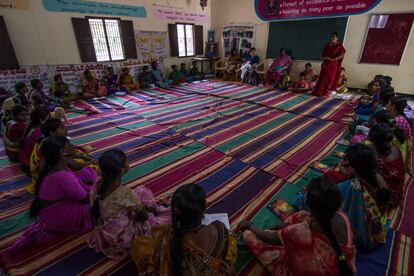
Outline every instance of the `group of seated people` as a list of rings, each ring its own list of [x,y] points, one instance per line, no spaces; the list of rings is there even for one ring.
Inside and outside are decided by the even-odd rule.
[[[97,160],[93,160],[84,148],[74,146],[67,137],[64,118],[56,118],[56,107],[51,115],[49,107],[36,98],[42,98],[41,83],[32,82],[34,93],[39,93],[36,97],[24,98],[28,88],[20,83],[16,85],[16,103],[11,110],[12,118],[6,122],[5,136],[4,140],[7,153],[12,160],[20,162],[23,171],[32,177],[32,182],[26,189],[34,194],[29,214],[36,220],[16,241],[8,250],[15,252],[28,246],[54,240],[64,233],[81,233],[93,231],[88,241],[90,247],[112,259],[119,260],[130,257],[141,274],[149,275],[235,275],[235,264],[237,257],[237,246],[236,233],[232,233],[219,221],[203,226],[202,221],[206,207],[206,194],[202,187],[195,184],[185,184],[178,188],[169,199],[156,200],[150,190],[142,186],[132,189],[121,184],[123,175],[128,172],[129,166],[126,155],[123,151],[116,149],[106,150]],[[236,230],[242,232],[244,242],[254,256],[274,275],[352,275],[356,273],[355,260],[357,248],[375,248],[385,243],[389,219],[393,211],[402,206],[405,190],[405,173],[411,173],[410,165],[412,124],[406,116],[407,100],[395,94],[390,77],[377,76],[368,86],[368,92],[355,103],[355,113],[349,115],[351,142],[338,166],[311,181],[292,203],[298,210],[285,219],[282,225],[276,228],[263,230],[244,220],[240,222]],[[318,75],[307,65],[309,86]],[[186,68],[182,66],[180,71],[174,66],[172,76],[180,76],[177,71],[184,75]],[[151,69],[156,70],[156,63]]]
[[[282,90],[291,90],[297,92],[304,92],[311,91],[316,85],[318,78],[318,74],[312,67],[312,63],[306,63],[304,71],[300,72],[298,81],[294,82],[291,81],[290,74],[293,63],[294,62],[283,47],[276,58],[274,58],[265,72],[263,83],[267,85],[271,85],[275,88]],[[245,56],[241,57],[235,49],[231,51],[227,59],[224,67],[223,80],[237,80],[237,74],[240,70],[240,78],[242,82],[254,85],[261,84],[256,70],[260,60],[256,53],[256,48],[251,48]],[[346,93],[347,91],[348,80],[345,72],[345,68],[342,67],[338,83],[337,93]]]

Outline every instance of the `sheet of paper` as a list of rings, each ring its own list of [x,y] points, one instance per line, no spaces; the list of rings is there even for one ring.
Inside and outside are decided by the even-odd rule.
[[[223,223],[229,231],[230,229],[230,225],[228,215],[227,213],[217,213],[213,214],[205,214],[202,223],[204,225],[208,225],[215,221],[219,221]]]

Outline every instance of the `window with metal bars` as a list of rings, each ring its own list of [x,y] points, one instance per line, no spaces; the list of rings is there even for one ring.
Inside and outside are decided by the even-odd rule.
[[[183,24],[177,23],[176,26],[177,30],[178,52],[178,56],[181,57],[195,56],[194,33],[194,25],[190,24]]]
[[[119,20],[115,19],[99,18],[88,18],[89,25],[91,32],[94,47],[97,61],[108,61],[121,60],[125,59],[125,56],[123,47]]]

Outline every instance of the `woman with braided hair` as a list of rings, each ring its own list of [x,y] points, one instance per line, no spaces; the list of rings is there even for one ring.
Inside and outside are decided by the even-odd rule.
[[[306,203],[310,212],[304,211],[297,212],[285,219],[283,226],[276,230],[263,230],[246,221],[242,221],[239,225],[239,230],[243,231],[244,241],[249,249],[268,270],[273,275],[340,275],[340,276],[356,274],[355,261],[356,250],[353,244],[352,232],[348,218],[340,209],[341,203],[341,195],[336,185],[323,178],[314,178],[307,188],[306,197]]]
[[[193,184],[187,184],[180,187],[174,194],[171,202],[172,222],[171,226],[158,227],[154,228],[152,237],[136,237],[131,248],[131,256],[136,265],[139,272],[146,275],[159,275],[164,276],[171,275],[175,276],[188,275],[192,276],[207,275],[236,275],[233,266],[235,262],[237,254],[236,238],[226,229],[223,223],[216,221],[208,225],[202,225],[202,221],[206,207],[206,196],[204,190],[200,186]]]
[[[169,208],[165,208],[157,205],[151,191],[143,186],[132,189],[121,184],[122,176],[129,171],[129,166],[126,155],[123,151],[116,149],[112,149],[103,153],[99,159],[99,165],[101,173],[101,177],[96,182],[91,192],[91,200],[92,204],[91,211],[92,221],[94,225],[93,234],[89,241],[89,245],[110,258],[115,259],[122,259],[128,256],[131,243],[135,236],[146,235],[150,235],[152,227],[158,225],[165,225],[170,223],[170,213]]]
[[[58,237],[61,233],[80,233],[91,229],[89,195],[90,185],[95,181],[96,177],[94,170],[90,169],[85,169],[75,174],[68,169],[68,161],[73,153],[73,148],[66,137],[48,137],[43,140],[40,149],[43,162],[41,171],[36,183],[34,199],[31,205],[30,212],[30,216],[37,219],[23,234],[15,243],[12,247],[14,249],[19,249],[27,245],[48,241]]]

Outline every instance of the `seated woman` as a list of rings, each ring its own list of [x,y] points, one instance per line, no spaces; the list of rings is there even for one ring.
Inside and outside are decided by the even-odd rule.
[[[312,64],[310,63],[306,63],[305,66],[305,70],[300,73],[305,73],[305,79],[308,83],[310,88],[314,88],[316,84],[318,78],[318,74],[317,74],[316,70],[312,69]]]
[[[369,140],[373,145],[377,155],[378,172],[381,174],[392,193],[392,203],[393,207],[397,207],[401,205],[404,197],[405,167],[403,156],[400,150],[394,146],[392,144],[394,137],[393,130],[385,124],[377,124],[370,129],[369,136]]]
[[[107,93],[107,88],[104,86],[100,86],[99,81],[99,80],[95,78],[92,74],[90,70],[85,70],[83,74],[84,79],[82,81],[82,94],[83,98],[88,99],[96,97],[101,97],[106,95]]]
[[[341,67],[341,71],[340,76],[338,81],[338,85],[336,91],[336,92],[341,93],[346,93],[348,90],[347,86],[348,84],[348,80],[345,72],[345,68],[343,67]]]
[[[29,94],[29,97],[32,104],[32,108],[34,109],[39,107],[49,109],[47,110],[52,111],[54,110],[56,106],[52,103],[52,98],[43,91],[43,83],[38,79],[34,79],[30,81],[30,82],[33,89],[32,90]]]
[[[64,123],[59,119],[53,118],[49,118],[41,127],[42,137],[38,139],[34,146],[33,150],[30,156],[29,166],[30,168],[30,173],[32,180],[32,182],[26,186],[26,190],[30,193],[34,193],[36,183],[41,169],[40,146],[43,139],[49,137],[67,137],[67,131]],[[86,150],[79,146],[74,146],[74,154],[69,158],[68,163],[68,167],[73,171],[78,171],[84,168],[89,167],[97,171],[98,170],[95,163],[89,155]]]
[[[92,211],[92,220],[94,225],[94,229],[89,245],[110,258],[115,259],[122,259],[128,256],[130,247],[134,236],[145,235],[151,235],[151,227],[163,224],[170,224],[171,215],[169,209],[157,206],[151,191],[141,185],[134,190],[120,184],[122,176],[128,171],[129,167],[125,153],[116,149],[112,149],[103,153],[99,159],[99,165],[101,172],[101,178],[95,184],[91,193]]]
[[[63,78],[61,74],[56,74],[54,77],[54,82],[51,88],[51,93],[58,105],[61,105],[65,107],[69,107],[71,103],[77,99],[77,96],[73,93],[70,92],[69,87],[63,80]]]
[[[356,251],[353,243],[351,226],[347,216],[340,210],[341,202],[341,194],[336,185],[322,178],[314,178],[306,189],[307,206],[310,212],[301,211],[288,217],[280,228],[276,230],[263,230],[246,221],[242,221],[239,225],[239,230],[243,231],[244,240],[246,245],[253,254],[267,269],[273,275],[352,275],[356,273],[355,261]]]
[[[89,191],[96,178],[94,170],[87,168],[75,174],[68,169],[68,160],[73,152],[73,148],[66,137],[48,137],[42,142],[41,149],[43,164],[36,186],[35,196],[30,209],[30,216],[37,219],[22,235],[12,246],[13,250],[20,249],[30,244],[36,244],[57,238],[62,233],[80,233],[92,229],[90,214]]]
[[[181,63],[180,66],[180,72],[183,76],[184,78],[188,78],[189,76],[189,72],[186,67],[186,63]]]
[[[242,60],[236,49],[232,49],[229,56],[227,61],[225,65],[224,66],[223,80],[233,80],[233,79],[236,75],[236,69],[237,71],[239,65],[241,64]]]
[[[3,135],[4,146],[7,155],[11,161],[15,162],[19,162],[19,154],[20,146],[24,138],[25,131],[28,125],[29,112],[25,106],[19,105],[15,105],[12,109],[12,115],[13,119],[7,122]]]
[[[170,86],[171,81],[165,79],[164,74],[160,68],[158,66],[158,62],[155,62],[155,61],[151,63],[151,69],[149,72],[149,78],[148,78],[150,83],[159,87],[164,88],[168,87],[169,84]]]
[[[119,79],[119,87],[121,91],[130,92],[139,90],[140,86],[140,84],[139,83],[134,81],[133,77],[131,76],[129,72],[129,68],[126,67],[122,69],[122,73]]]
[[[199,81],[203,79],[204,78],[204,74],[201,72],[199,70],[198,66],[197,61],[193,60],[192,63],[191,67],[189,69],[188,73],[187,82],[191,83],[191,82],[195,81]],[[181,69],[183,69],[182,67]]]
[[[118,86],[118,78],[117,74],[114,73],[114,70],[112,66],[110,66],[106,68],[106,74],[103,78],[103,81],[104,85],[107,89],[107,93],[112,94],[113,94],[118,91],[119,91]]]
[[[251,48],[244,58],[245,63],[244,64],[240,69],[241,71],[241,79],[243,82],[247,82],[250,75],[252,73],[259,62],[259,58],[256,54],[256,50],[255,48]],[[246,80],[245,78],[246,76]]]
[[[15,96],[13,97],[15,105],[16,104],[18,104],[22,105],[27,108],[30,108],[30,104],[29,100],[26,96],[28,92],[28,89],[25,83],[16,83],[15,88]]]
[[[236,238],[229,233],[223,223],[216,221],[209,225],[202,225],[202,221],[206,205],[206,198],[204,190],[200,186],[193,184],[186,184],[177,189],[172,198],[171,204],[172,218],[172,226],[157,227],[153,228],[153,232],[151,237],[136,237],[133,242],[131,248],[131,258],[135,263],[139,272],[148,275],[235,275],[234,266],[237,254]]]
[[[50,113],[46,110],[42,108],[38,108],[31,111],[30,117],[30,123],[26,129],[24,135],[23,141],[22,141],[19,153],[19,158],[21,166],[23,172],[30,175],[30,157],[36,142],[42,135],[41,131],[41,127],[46,120],[50,117]]]
[[[178,65],[172,65],[171,68],[172,71],[171,72],[169,75],[168,79],[170,80],[172,85],[179,85],[181,83],[185,82],[185,78],[178,69],[177,66]]]
[[[345,153],[345,160],[353,170],[355,177],[338,184],[343,199],[342,204],[342,209],[347,215],[350,221],[354,237],[354,242],[357,247],[374,248],[379,245],[384,244],[387,232],[387,215],[391,198],[391,194],[384,179],[377,170],[377,162],[375,154],[372,148],[366,145],[360,144],[356,144],[349,147]]]
[[[290,69],[293,64],[291,57],[287,54],[285,49],[281,48],[279,52],[279,56],[273,59],[273,61],[270,65],[266,72],[265,77],[265,83],[268,84],[273,84],[275,87],[278,86],[280,79],[281,76],[283,71],[286,70],[290,71]]]

